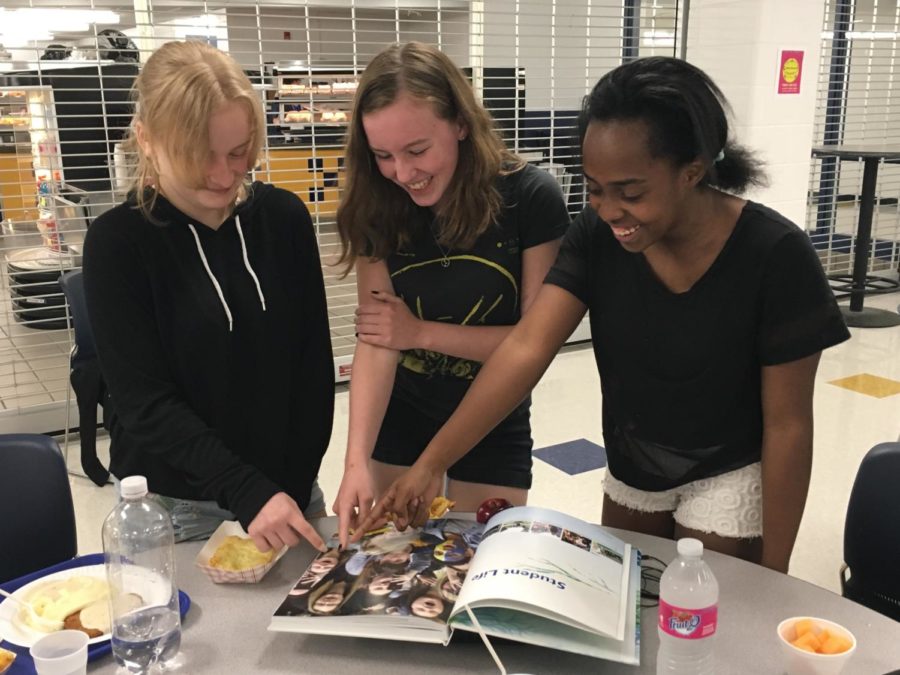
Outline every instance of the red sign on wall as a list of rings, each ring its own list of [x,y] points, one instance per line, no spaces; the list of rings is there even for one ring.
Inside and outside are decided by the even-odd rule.
[[[799,94],[800,92],[804,51],[781,50],[780,54],[778,78],[778,94]]]

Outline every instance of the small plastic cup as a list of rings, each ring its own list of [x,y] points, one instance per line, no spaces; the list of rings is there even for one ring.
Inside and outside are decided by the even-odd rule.
[[[813,617],[792,617],[783,621],[778,625],[777,632],[784,656],[785,671],[789,675],[840,675],[855,651],[857,644],[855,636],[848,630],[839,624],[829,620]],[[791,642],[796,639],[795,624],[802,619],[810,619],[815,625],[832,633],[847,638],[851,643],[851,647],[842,653],[834,654],[819,654],[806,651],[794,646]]]
[[[87,670],[88,643],[89,638],[86,633],[76,630],[61,630],[47,635],[41,638],[31,646],[30,651],[38,675],[85,675]]]

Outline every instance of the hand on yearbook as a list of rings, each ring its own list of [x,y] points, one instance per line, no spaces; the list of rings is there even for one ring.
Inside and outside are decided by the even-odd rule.
[[[346,469],[336,499],[332,508],[335,513],[339,518],[339,540],[341,548],[346,548],[350,540],[350,534],[359,535],[366,531],[359,527],[361,521],[366,523],[371,510],[374,499],[374,493],[371,474],[365,466],[351,466]],[[357,541],[359,537],[354,535],[353,541]]]
[[[357,541],[362,534],[385,520],[392,519],[397,529],[402,530],[409,526],[422,527],[428,519],[430,505],[441,490],[443,481],[443,472],[434,469],[422,462],[417,462],[399,478],[393,482],[355,533],[353,540]]]

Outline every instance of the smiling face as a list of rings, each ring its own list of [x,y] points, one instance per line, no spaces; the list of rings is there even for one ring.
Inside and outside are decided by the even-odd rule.
[[[408,546],[401,549],[382,554],[379,559],[380,563],[390,565],[400,565],[405,564],[410,560],[412,547]]]
[[[610,226],[615,237],[625,249],[631,252],[642,252],[660,240],[680,236],[678,225],[697,184],[703,175],[703,164],[698,161],[677,168],[668,159],[652,157],[649,148],[649,130],[642,120],[593,121],[588,127],[583,142],[583,166],[589,194],[589,202],[600,218]]]
[[[438,205],[452,182],[459,156],[459,143],[467,134],[462,124],[437,117],[431,104],[402,92],[392,104],[363,116],[362,122],[371,152],[382,175],[402,188],[418,206],[433,207]]]
[[[162,143],[156,143],[139,131],[139,137],[146,153],[154,159],[158,171],[158,187],[168,200],[184,213],[211,227],[217,227],[228,217],[249,167],[249,151],[252,144],[252,130],[247,107],[236,101],[231,101],[216,110],[209,118],[208,131],[209,153],[202,176],[184,176],[165,151]]]
[[[329,551],[329,553],[318,557],[311,563],[307,573],[311,575],[320,576],[325,574],[335,567],[337,562],[337,552],[335,549],[333,552]]]
[[[444,609],[444,604],[442,600],[433,596],[427,595],[423,595],[413,601],[410,606],[411,612],[415,615],[424,618],[435,618],[441,615]]]
[[[372,595],[381,596],[391,593],[392,587],[393,574],[391,573],[376,575],[371,581],[368,588],[369,591]]]
[[[318,598],[314,603],[312,608],[316,613],[323,614],[330,614],[337,610],[342,603],[343,599],[343,595],[342,591],[329,591]]]
[[[439,590],[442,596],[451,602],[455,602],[461,589],[462,583],[461,574],[456,570],[452,568],[446,568],[447,575],[444,580],[440,583]]]

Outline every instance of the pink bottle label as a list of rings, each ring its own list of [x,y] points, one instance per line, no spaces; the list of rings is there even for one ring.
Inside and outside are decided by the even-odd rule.
[[[717,604],[701,609],[684,609],[673,606],[660,599],[659,606],[659,627],[667,634],[684,639],[699,639],[712,636],[716,632],[717,620]]]

